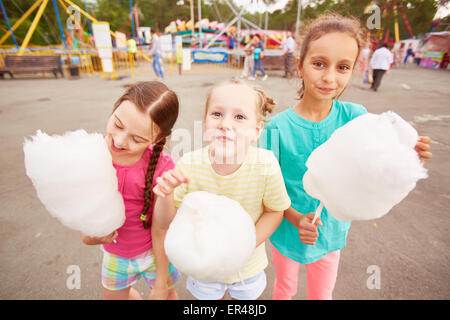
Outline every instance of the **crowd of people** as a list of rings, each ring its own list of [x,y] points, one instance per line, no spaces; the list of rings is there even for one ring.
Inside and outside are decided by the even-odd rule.
[[[262,80],[265,81],[268,77],[262,65],[263,54],[264,48],[264,43],[261,36],[258,34],[252,34],[247,44],[245,45],[244,50],[245,54],[243,71],[240,76],[242,78],[247,78],[252,81],[256,79],[258,69],[261,72],[263,76]]]

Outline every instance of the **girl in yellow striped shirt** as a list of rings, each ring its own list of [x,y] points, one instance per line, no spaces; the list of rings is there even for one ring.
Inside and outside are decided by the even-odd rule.
[[[289,208],[290,204],[278,162],[271,151],[252,146],[258,139],[264,126],[264,118],[267,112],[271,112],[275,104],[261,89],[252,87],[238,80],[232,80],[217,84],[208,92],[204,120],[204,134],[208,146],[183,155],[174,170],[168,171],[158,178],[153,192],[160,197],[158,204],[164,208],[155,212],[165,212],[165,215],[155,216],[154,220],[164,228],[168,227],[184,197],[188,192],[205,191],[226,196],[239,202],[252,218],[255,224],[256,234],[256,248],[253,255],[239,273],[241,277],[234,277],[217,282],[201,281],[188,276],[187,289],[198,299],[222,299],[227,291],[233,299],[253,300],[259,297],[265,288],[266,280],[264,270],[268,263],[264,243],[280,224],[285,209]]]

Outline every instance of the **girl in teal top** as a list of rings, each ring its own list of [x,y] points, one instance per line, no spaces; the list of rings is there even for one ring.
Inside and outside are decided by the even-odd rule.
[[[291,207],[285,211],[283,221],[270,238],[276,275],[272,299],[291,299],[297,292],[298,272],[300,264],[305,264],[307,271],[307,299],[331,299],[337,275],[340,249],[344,248],[350,223],[337,221],[324,208],[320,218],[312,225],[314,213],[320,201],[310,197],[303,188],[302,180],[306,169],[305,163],[312,151],[326,141],[334,131],[353,119],[368,112],[362,105],[336,100],[342,93],[348,84],[363,44],[360,25],[358,20],[334,14],[327,14],[319,17],[303,30],[303,39],[298,62],[298,72],[303,84],[299,91],[300,101],[293,107],[273,117],[269,123],[265,125],[264,131],[260,139],[260,145],[273,151],[279,161],[288,193],[291,199]],[[432,158],[429,149],[430,137],[420,137],[415,149],[422,159]]]

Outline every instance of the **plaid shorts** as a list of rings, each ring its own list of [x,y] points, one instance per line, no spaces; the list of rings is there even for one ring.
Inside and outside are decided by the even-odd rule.
[[[153,287],[156,279],[156,267],[154,255],[152,254],[150,250],[129,259],[112,254],[103,250],[104,253],[102,267],[102,284],[104,288],[114,291],[125,289],[133,285],[143,276],[145,280],[150,287]],[[168,274],[169,272],[168,288],[172,289],[181,276],[178,270],[170,263],[169,264]]]

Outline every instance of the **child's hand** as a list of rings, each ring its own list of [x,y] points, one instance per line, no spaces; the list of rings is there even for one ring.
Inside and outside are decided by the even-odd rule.
[[[310,245],[314,245],[316,242],[319,235],[317,228],[317,226],[322,226],[322,223],[319,217],[317,219],[313,225],[312,222],[314,218],[314,213],[308,213],[308,214],[300,216],[300,218],[297,227],[299,230],[299,236],[302,243]]]
[[[153,287],[150,293],[149,300],[167,300],[168,296],[168,289],[166,284],[165,286],[156,287],[158,286]]]
[[[161,176],[156,179],[157,185],[153,188],[153,192],[157,195],[163,198],[168,195],[172,193],[175,188],[183,183],[187,183],[189,182],[188,178],[184,177],[182,174],[175,170],[165,171]]]
[[[432,157],[432,153],[427,150],[431,149],[429,144],[431,141],[430,137],[426,136],[419,136],[419,138],[415,147],[415,151],[417,152],[422,163],[424,163],[425,158],[426,159],[431,159]]]
[[[89,245],[108,244],[112,243],[117,237],[118,236],[118,232],[116,229],[115,231],[108,235],[103,237],[92,237],[82,234],[82,240],[85,244]]]

